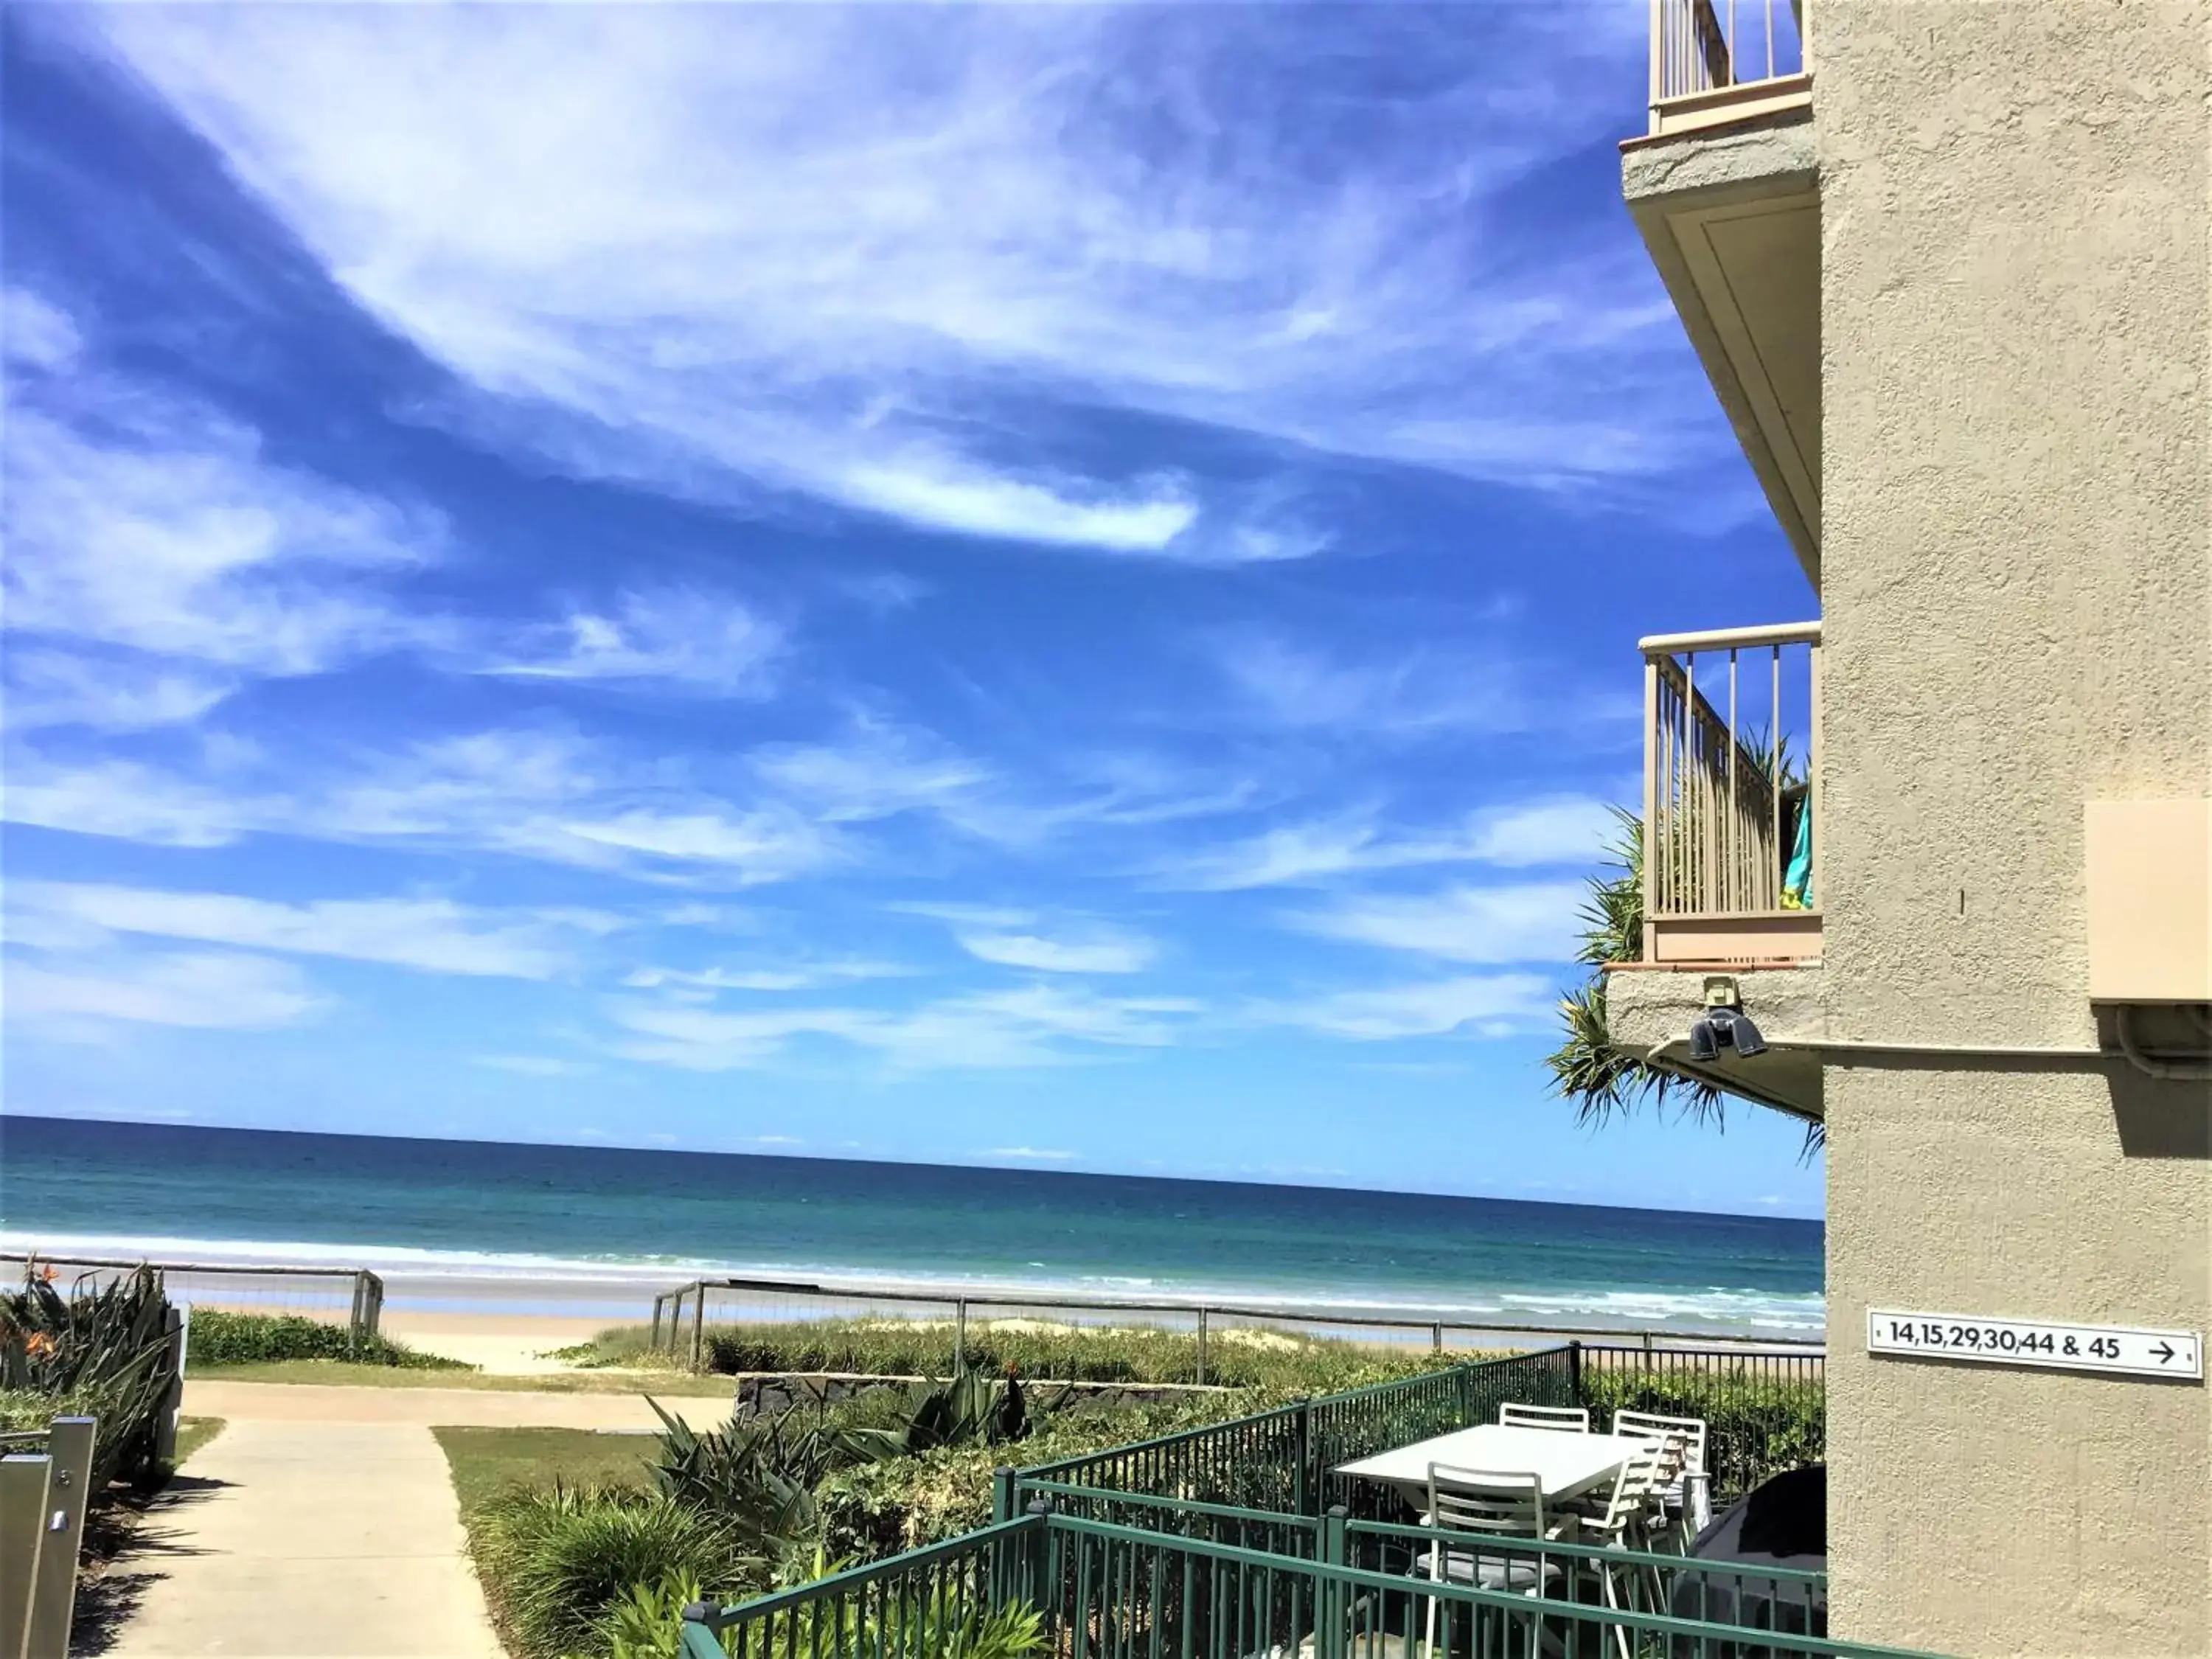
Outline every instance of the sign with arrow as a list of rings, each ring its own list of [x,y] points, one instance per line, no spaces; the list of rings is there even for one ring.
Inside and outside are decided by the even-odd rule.
[[[1952,1314],[1869,1310],[1868,1349],[1873,1354],[2093,1371],[2197,1382],[2203,1379],[2203,1343],[2198,1333],[2140,1328],[2075,1324]]]

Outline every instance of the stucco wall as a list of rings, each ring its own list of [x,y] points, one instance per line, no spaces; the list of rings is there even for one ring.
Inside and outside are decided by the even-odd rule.
[[[1822,231],[1827,997],[1831,1034],[1845,1038],[2088,1045],[2098,1038],[2087,994],[2081,806],[2086,798],[2212,794],[2212,511],[2208,511],[2208,42],[2205,5],[2094,3],[1876,4],[1820,0],[1814,22]],[[1863,1314],[1869,1304],[2185,1328],[2212,1328],[2212,1165],[2205,1157],[2212,1091],[2091,1063],[1828,1067],[1832,1610],[1836,1633],[1962,1654],[2212,1654],[2212,1398],[2206,1388],[1868,1358]]]

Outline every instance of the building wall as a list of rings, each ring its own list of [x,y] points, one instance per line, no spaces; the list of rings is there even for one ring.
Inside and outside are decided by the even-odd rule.
[[[2081,805],[2090,797],[2212,795],[2212,499],[2208,499],[2208,45],[2206,6],[2076,0],[1899,4],[1820,0],[1813,15],[1815,127],[1821,180],[1827,995],[1832,1036],[1897,1042],[2095,1045],[2087,990]],[[1895,1061],[1828,1066],[1832,1619],[1836,1634],[1965,1654],[2212,1654],[2212,1393],[2194,1386],[1868,1357],[1868,1306],[2212,1328],[2212,1088],[2148,1080],[2119,1064]]]

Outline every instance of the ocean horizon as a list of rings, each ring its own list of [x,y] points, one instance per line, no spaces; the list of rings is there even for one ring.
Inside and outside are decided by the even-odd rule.
[[[750,1274],[878,1288],[977,1288],[1118,1300],[1194,1300],[1725,1334],[1805,1336],[1825,1328],[1822,1224],[1798,1218],[1044,1170],[247,1129],[0,1115],[0,1249],[158,1260],[363,1266],[401,1279],[419,1306],[437,1304],[441,1287],[587,1284],[641,1316],[651,1292],[696,1277]]]

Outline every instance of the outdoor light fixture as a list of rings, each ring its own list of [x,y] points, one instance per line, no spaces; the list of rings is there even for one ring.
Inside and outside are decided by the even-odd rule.
[[[1717,1007],[1693,1024],[1689,1036],[1691,1058],[1706,1062],[1716,1059],[1721,1049],[1732,1048],[1739,1056],[1748,1057],[1765,1052],[1766,1045],[1753,1021],[1738,1008]]]
[[[1692,1025],[1689,1038],[1692,1060],[1712,1061],[1723,1049],[1731,1049],[1741,1058],[1765,1053],[1767,1046],[1756,1026],[1742,1011],[1740,991],[1733,976],[1716,975],[1706,979],[1704,997],[1707,1012]]]

